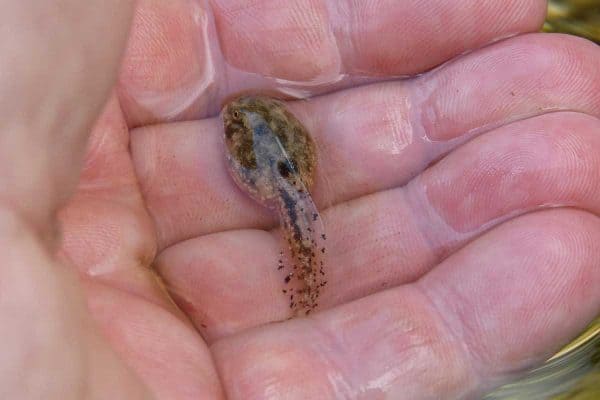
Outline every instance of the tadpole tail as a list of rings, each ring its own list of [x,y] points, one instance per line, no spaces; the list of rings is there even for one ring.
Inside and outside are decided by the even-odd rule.
[[[326,252],[325,242],[326,238],[323,222],[309,193],[302,186],[290,184],[280,189],[280,195],[281,203],[279,207],[279,211],[285,238],[289,249],[293,265],[290,275],[286,276],[286,283],[293,279],[296,284],[294,300],[290,303],[290,307],[299,314],[308,314],[317,307],[321,291],[326,284],[325,267],[324,261]]]

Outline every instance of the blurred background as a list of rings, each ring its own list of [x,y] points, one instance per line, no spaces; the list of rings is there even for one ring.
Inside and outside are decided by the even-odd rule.
[[[572,34],[587,38],[600,44],[600,0],[550,0],[548,3],[548,15],[544,26],[544,30],[550,32],[559,32]]]
[[[504,386],[484,398],[487,400],[600,400],[600,316],[577,338],[549,360],[542,366],[528,373],[515,382]],[[583,37],[600,44],[600,0],[549,0],[547,17],[543,30],[547,32],[557,32],[571,34]]]

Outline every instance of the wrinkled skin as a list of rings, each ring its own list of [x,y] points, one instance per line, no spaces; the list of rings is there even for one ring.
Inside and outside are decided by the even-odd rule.
[[[545,359],[586,325],[600,310],[600,179],[600,50],[591,43],[571,37],[534,34],[544,19],[545,2],[529,0],[466,0],[460,8],[444,1],[364,2],[325,4],[325,0],[261,1],[213,0],[218,37],[204,35],[195,16],[204,4],[193,0],[143,0],[137,3],[131,35],[127,35],[131,3],[122,0],[42,2],[5,1],[0,14],[0,50],[9,56],[0,58],[0,200],[0,338],[4,347],[0,363],[0,398],[91,399],[283,399],[329,398],[392,399],[476,398],[482,393]],[[230,64],[295,82],[334,76],[340,69],[351,77],[331,85],[324,84],[312,100],[290,104],[322,150],[314,193],[329,234],[328,288],[322,295],[318,314],[274,324],[289,317],[288,300],[279,293],[281,277],[275,267],[280,248],[275,219],[240,192],[225,171],[216,109],[246,80],[205,66],[205,46],[218,40]],[[354,86],[357,75],[385,77],[420,73],[468,51],[451,63],[417,78]],[[337,29],[333,33],[327,15],[335,15]],[[485,46],[494,40],[514,34],[520,35]]]

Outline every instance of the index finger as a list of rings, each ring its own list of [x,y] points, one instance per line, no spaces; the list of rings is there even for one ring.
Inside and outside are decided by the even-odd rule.
[[[276,89],[293,96],[313,95],[356,84],[365,78],[376,79],[414,74],[427,70],[457,55],[504,37],[538,29],[545,15],[546,2],[539,0],[463,0],[460,4],[438,0],[385,0],[374,2],[319,0],[258,0],[250,3],[242,0],[174,0],[170,2],[143,0],[139,3],[120,81],[122,104],[131,126],[174,120],[188,120],[215,114],[223,99],[233,93],[249,89],[270,91]]]

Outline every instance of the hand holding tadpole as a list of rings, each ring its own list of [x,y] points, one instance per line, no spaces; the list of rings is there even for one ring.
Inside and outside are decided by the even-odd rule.
[[[128,1],[7,2],[0,16],[4,30],[2,45],[0,167],[1,198],[0,313],[5,352],[0,363],[0,398],[156,398],[160,399],[341,398],[448,399],[473,398],[547,358],[593,319],[600,305],[598,177],[600,140],[599,51],[596,45],[573,37],[537,34],[545,13],[545,1],[462,1],[460,7],[444,1],[364,2],[215,0],[209,3],[197,0],[140,1],[119,70],[118,56],[126,38]],[[283,237],[273,214],[240,192],[226,171],[218,112],[226,97],[249,89],[268,92],[285,87],[287,93],[312,95],[306,100],[285,104],[312,135],[319,155],[311,195],[327,229],[327,285],[320,293],[318,308],[308,316],[277,323],[290,317],[289,298],[282,294],[282,271],[276,270]]]

